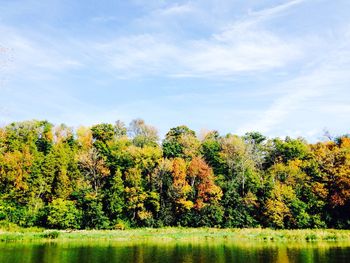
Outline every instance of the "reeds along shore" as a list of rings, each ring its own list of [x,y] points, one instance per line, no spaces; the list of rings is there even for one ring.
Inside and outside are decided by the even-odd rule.
[[[227,241],[240,241],[244,240],[248,241],[281,242],[295,242],[332,241],[350,241],[350,230],[319,229],[309,230],[283,230],[261,229],[227,229],[205,228],[160,228],[156,229],[148,228],[144,228],[124,230],[52,230],[32,228],[20,229],[10,231],[5,229],[0,231],[0,241],[4,242],[9,241],[48,241],[52,240],[61,241],[110,241],[121,242],[144,241],[202,241],[206,240]]]

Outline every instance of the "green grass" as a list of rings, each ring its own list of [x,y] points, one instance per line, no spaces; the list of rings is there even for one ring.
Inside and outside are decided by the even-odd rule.
[[[227,229],[205,228],[192,228],[171,227],[167,228],[144,228],[124,230],[77,230],[73,231],[61,230],[47,230],[35,228],[18,228],[4,229],[0,230],[0,241],[32,241],[36,240],[45,241],[85,241],[143,241],[189,241],[212,240],[210,239],[232,241],[239,240],[262,241],[266,242],[285,241],[305,242],[318,241],[350,241],[350,230],[317,229],[303,230],[283,230],[261,229],[257,228],[251,229]]]

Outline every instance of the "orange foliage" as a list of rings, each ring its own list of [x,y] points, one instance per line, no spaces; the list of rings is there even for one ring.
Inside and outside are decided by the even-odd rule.
[[[198,157],[194,157],[189,165],[188,172],[189,176],[191,179],[191,185],[194,186],[195,181],[198,181],[196,185],[197,193],[197,198],[195,208],[200,209],[207,203],[213,203],[217,202],[221,199],[222,195],[222,190],[215,184],[215,180],[214,175],[212,170],[204,160]]]
[[[191,187],[188,183],[186,179],[186,161],[181,158],[175,158],[173,161],[172,173],[173,175],[173,186],[177,205],[178,205],[177,209],[180,210],[184,210],[182,209],[188,210],[192,208],[194,204],[190,201],[186,200],[187,199],[187,195],[191,192]]]

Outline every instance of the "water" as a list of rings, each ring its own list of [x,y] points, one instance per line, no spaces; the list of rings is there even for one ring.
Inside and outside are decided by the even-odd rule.
[[[187,263],[198,262],[202,263],[223,262],[245,263],[264,262],[275,263],[320,262],[335,263],[350,262],[350,244],[334,243],[324,243],[282,244],[257,242],[239,243],[230,243],[209,241],[198,243],[178,243],[174,242],[158,243],[135,243],[91,242],[75,243],[69,242],[37,243],[33,244],[29,243],[0,243],[0,263],[42,263],[46,262],[57,263],[85,263],[89,262],[110,263],[114,262],[131,263],[139,263],[143,262],[158,263],[178,263],[182,262]]]

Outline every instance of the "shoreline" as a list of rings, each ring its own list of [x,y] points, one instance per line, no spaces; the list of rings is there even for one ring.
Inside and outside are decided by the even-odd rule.
[[[350,241],[350,230],[324,229],[279,230],[255,228],[241,229],[196,228],[168,227],[164,228],[141,228],[122,230],[65,230],[43,229],[22,229],[18,231],[12,231],[0,230],[0,242],[33,241],[107,241],[119,242],[140,241],[194,241],[211,240],[234,241],[244,241],[283,242],[302,242],[325,241]]]

